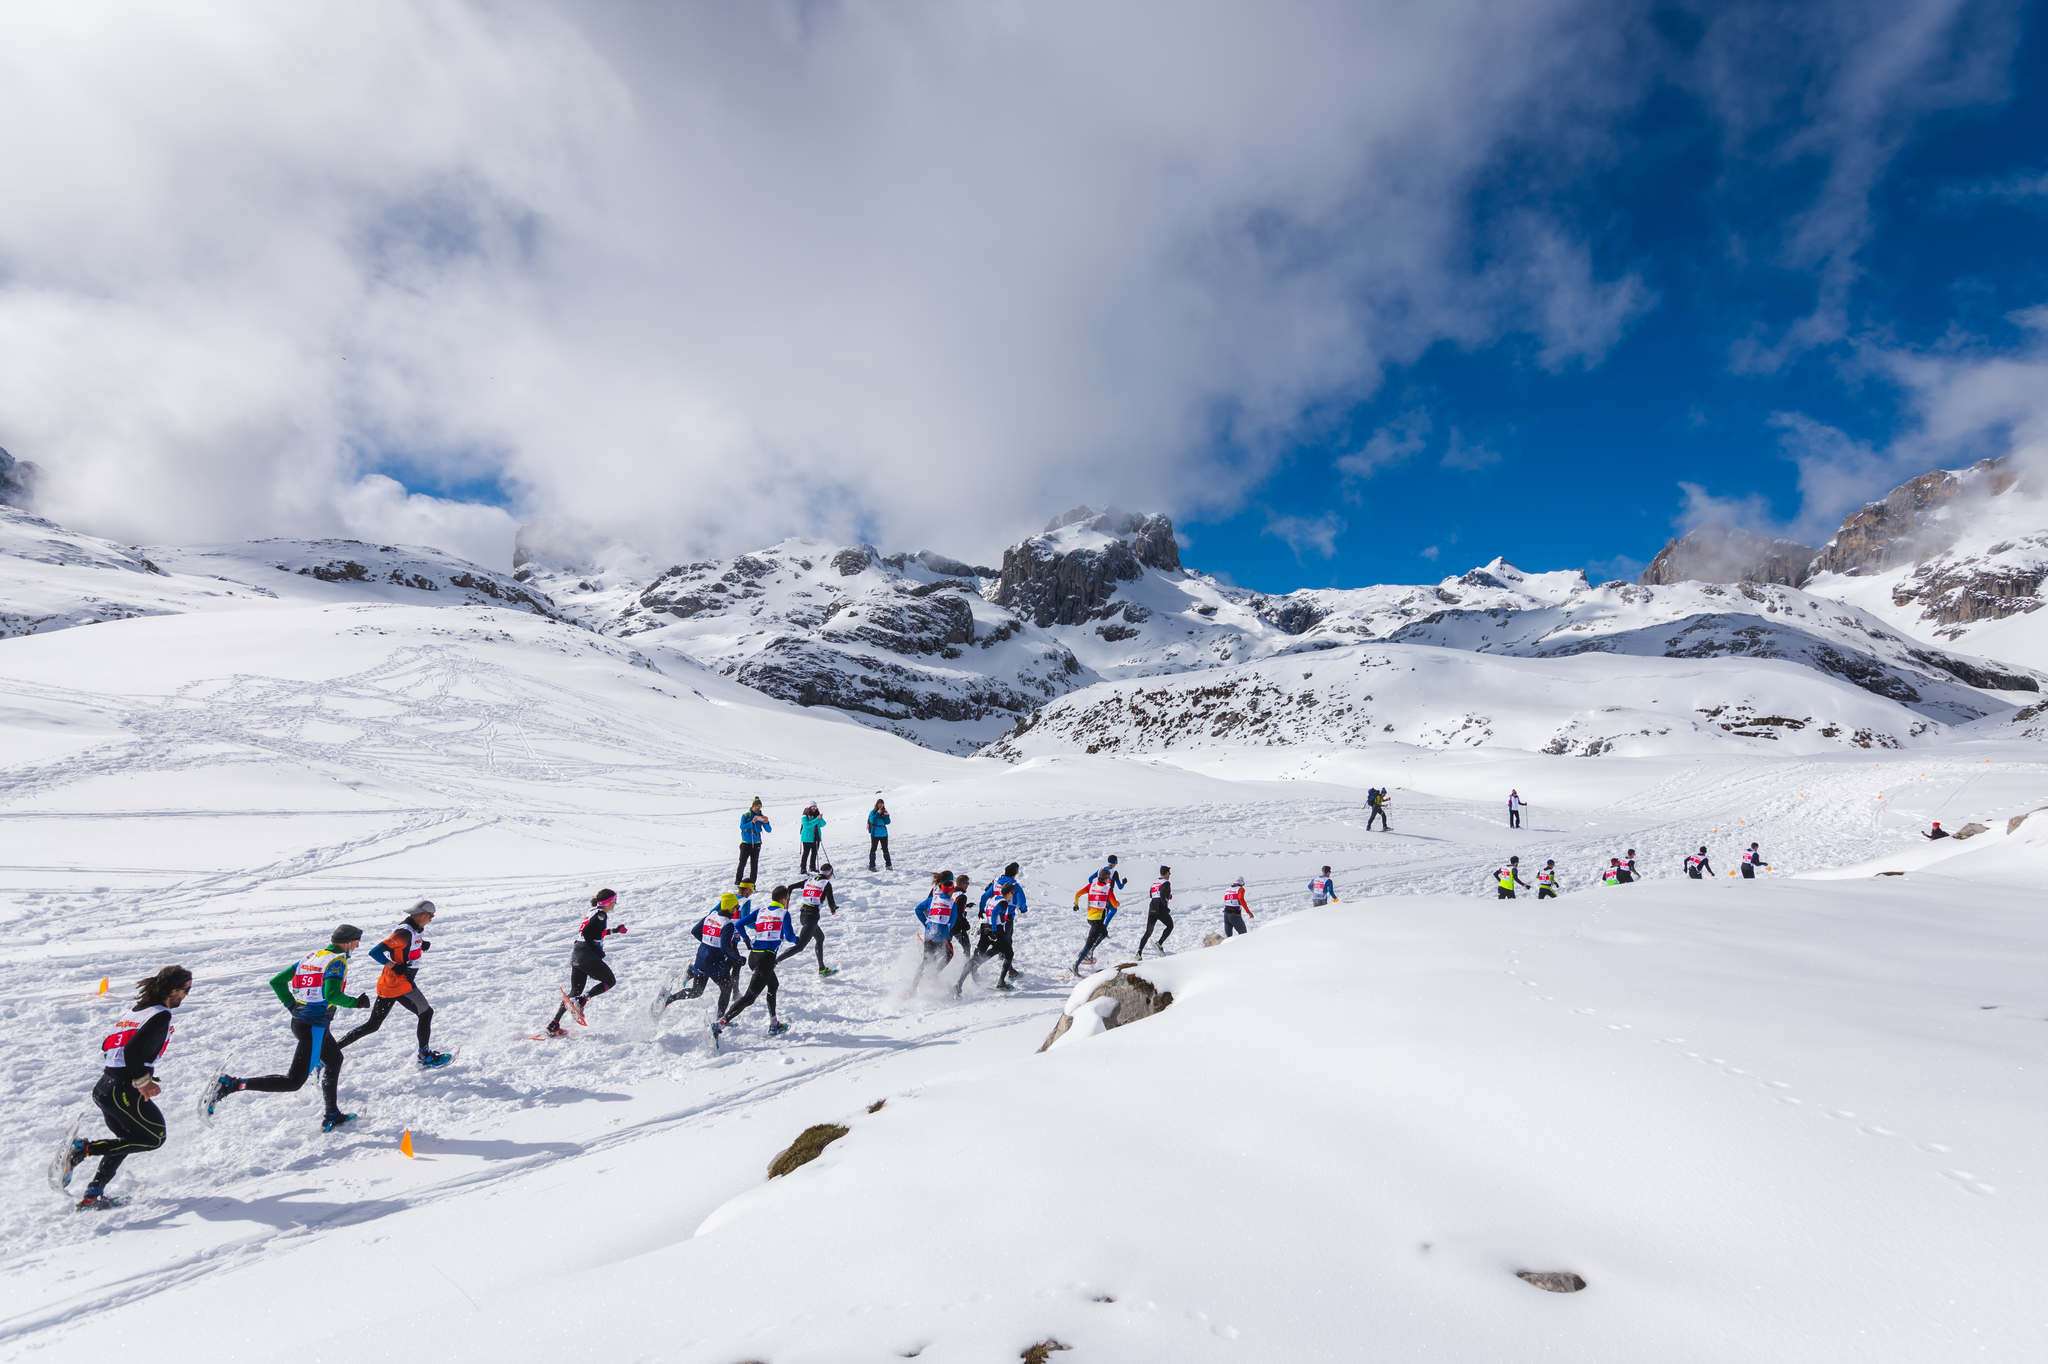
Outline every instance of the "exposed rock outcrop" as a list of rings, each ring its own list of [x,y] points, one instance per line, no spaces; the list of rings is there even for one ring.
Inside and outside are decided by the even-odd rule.
[[[39,471],[37,465],[17,459],[0,447],[0,503],[26,509],[32,508]]]
[[[1006,550],[993,597],[996,604],[1025,617],[1041,628],[1079,625],[1109,613],[1118,584],[1138,580],[1147,567],[1177,573],[1182,567],[1171,521],[1163,515],[1140,516],[1078,508],[1055,520],[1044,533]]]
[[[1746,582],[1801,587],[1809,578],[1816,550],[1794,541],[1772,538],[1725,526],[1703,526],[1669,542],[1637,579],[1640,585],[1664,585],[1685,581],[1716,583]]]
[[[1072,1028],[1078,1015],[1087,1012],[1100,1019],[1101,1030],[1112,1029],[1161,1012],[1173,1003],[1173,994],[1158,989],[1142,977],[1131,973],[1127,967],[1120,967],[1116,975],[1095,988],[1079,1008],[1065,1011],[1038,1050],[1042,1052],[1050,1048]],[[1109,1007],[1105,1012],[1094,1008],[1098,1001],[1108,1001]]]
[[[1814,561],[1814,571],[1856,575],[1874,573],[1927,558],[1954,543],[1964,525],[1948,511],[1965,498],[1999,496],[2017,484],[2018,474],[2008,458],[1981,460],[1960,474],[1940,469],[1907,481],[1880,500],[1869,503],[1849,516]]]

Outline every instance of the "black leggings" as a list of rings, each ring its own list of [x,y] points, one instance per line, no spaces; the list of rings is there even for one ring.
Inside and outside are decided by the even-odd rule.
[[[875,859],[877,851],[879,851],[887,867],[893,870],[893,862],[890,857],[889,840],[886,835],[871,835],[871,844],[869,858],[871,872],[876,870]]]
[[[916,988],[927,968],[935,967],[942,976],[951,952],[951,940],[950,936],[936,940],[924,939],[922,945],[922,954],[913,981],[912,990]]]
[[[1365,827],[1368,832],[1373,828],[1373,820],[1379,820],[1383,832],[1388,830],[1387,817],[1384,808],[1375,808],[1370,811],[1367,824]]]
[[[725,1016],[735,987],[737,971],[729,968],[716,977],[693,973],[685,988],[670,995],[669,1002],[681,999],[693,999],[701,996],[714,978],[718,986],[717,1014],[721,1018]]]
[[[735,877],[735,882],[747,881],[757,876],[761,845],[757,843],[744,843],[740,845],[738,865]]]
[[[1149,943],[1154,926],[1164,925],[1159,940],[1160,947],[1164,947],[1174,928],[1174,922],[1169,910],[1161,909],[1150,909],[1148,913],[1147,924],[1138,950],[1142,952]]]
[[[800,932],[793,944],[781,953],[778,963],[801,953],[806,945],[814,945],[819,969],[825,969],[824,946],[824,935],[820,926],[820,916],[818,911],[803,909],[800,913]]]
[[[402,1007],[417,1016],[417,1043],[421,1051],[428,1051],[434,1009],[416,986],[405,994],[393,997],[379,997],[373,1004],[368,1021],[340,1039],[339,1045],[345,1048],[361,1038],[379,1030],[395,1006]]]
[[[586,1003],[597,996],[611,989],[616,983],[616,977],[601,956],[583,953],[580,943],[578,949],[572,952],[571,979],[567,994]],[[558,1027],[569,1007],[566,998],[554,1016],[550,1026]],[[585,992],[586,983],[596,981],[596,987]]]
[[[340,1112],[337,1098],[338,1076],[343,1063],[342,1049],[326,1023],[315,1024],[293,1017],[290,1025],[297,1044],[288,1072],[281,1074],[243,1080],[242,1089],[259,1092],[295,1092],[303,1087],[311,1071],[315,1031],[320,1034],[320,1056],[322,1071],[322,1088],[328,1114]]]
[[[1082,962],[1095,951],[1098,946],[1107,940],[1109,929],[1104,921],[1094,921],[1089,924],[1089,931],[1082,947],[1075,960],[1075,969],[1077,973]]]
[[[1226,911],[1223,916],[1224,924],[1224,935],[1226,939],[1236,935],[1249,933],[1242,914]]]
[[[1502,886],[1497,888],[1497,899],[1502,900],[1512,900],[1516,898],[1514,888]]]
[[[753,973],[745,992],[730,1008],[722,1011],[722,1019],[729,1021],[749,1007],[765,992],[768,1011],[772,1021],[776,1018],[778,982],[776,972],[777,957],[772,950],[756,950],[749,953],[748,963]]]
[[[800,874],[815,871],[819,863],[822,844],[821,840],[812,842],[801,842]]]
[[[962,976],[962,983],[976,975],[981,964],[992,957],[1000,957],[1003,963],[998,980],[1003,981],[1014,975],[1014,952],[1011,930],[984,924],[981,928],[976,946],[969,963]]]
[[[100,1157],[100,1163],[90,1183],[91,1188],[102,1189],[114,1177],[127,1155],[160,1149],[166,1139],[166,1125],[162,1113],[153,1102],[143,1097],[130,1082],[108,1071],[95,1085],[91,1095],[115,1137],[87,1142],[85,1155]]]
[[[1519,809],[1511,806],[1508,811],[1509,825],[1512,828],[1520,828],[1521,818]]]

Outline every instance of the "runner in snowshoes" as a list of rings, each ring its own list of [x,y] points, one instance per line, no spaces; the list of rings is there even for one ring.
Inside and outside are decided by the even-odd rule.
[[[386,939],[370,949],[370,959],[383,967],[376,986],[376,997],[368,1021],[341,1038],[339,1044],[344,1050],[358,1040],[379,1030],[395,1005],[405,1008],[417,1018],[417,1065],[426,1070],[447,1064],[451,1054],[432,1050],[430,1042],[434,1009],[416,985],[417,962],[431,944],[423,935],[437,912],[432,900],[420,900]]]
[[[1245,880],[1241,876],[1236,878],[1223,895],[1224,938],[1228,938],[1247,933],[1246,917],[1256,917],[1249,907]]]
[[[824,862],[803,884],[797,893],[799,922],[799,931],[792,945],[780,954],[777,964],[801,953],[808,944],[815,948],[819,977],[828,977],[837,973],[837,969],[826,966],[824,955],[824,935],[820,926],[821,909],[836,916],[837,908],[831,880],[834,870],[830,862]]]
[[[656,1018],[671,1004],[679,1000],[699,998],[714,980],[719,987],[715,1017],[724,1017],[729,1007],[742,957],[739,943],[741,917],[747,907],[736,892],[725,892],[716,907],[706,913],[689,931],[699,945],[684,988],[671,992],[665,989],[658,995],[654,1013]],[[743,884],[742,889],[751,890],[751,886]]]
[[[1118,907],[1113,881],[1115,873],[1113,865],[1104,865],[1086,885],[1075,893],[1073,910],[1081,910],[1085,898],[1088,933],[1072,967],[1072,974],[1079,976],[1083,965],[1095,966],[1094,952],[1108,937],[1110,921]]]
[[[1550,858],[1536,874],[1537,894],[1538,901],[1557,898],[1559,891],[1555,860]]]
[[[1014,990],[1011,980],[1015,975],[1013,932],[1016,913],[1022,910],[1023,891],[1014,879],[1015,863],[1008,873],[984,891],[980,909],[984,917],[975,951],[955,988],[956,995],[961,993],[966,982],[977,974],[981,964],[992,957],[1000,957],[1003,962],[995,989],[1002,991]]]
[[[1167,865],[1160,865],[1157,880],[1150,885],[1147,920],[1136,955],[1141,961],[1155,927],[1162,929],[1157,949],[1163,954],[1168,951],[1166,943],[1175,927],[1171,912],[1172,887],[1170,882],[1171,870]]]
[[[591,913],[582,921],[570,960],[571,974],[569,987],[563,992],[561,1005],[544,1030],[544,1035],[554,1037],[565,1034],[561,1022],[565,1013],[573,1015],[578,1025],[587,1025],[584,1010],[589,1001],[613,988],[617,979],[605,961],[604,939],[615,934],[626,934],[627,925],[610,926],[609,914],[616,906],[616,895],[611,889],[602,889],[591,899]]]
[[[1506,866],[1497,868],[1493,874],[1497,888],[1497,899],[1512,900],[1516,898],[1515,888],[1529,889],[1528,884],[1522,880],[1519,874],[1518,856],[1511,856]]]
[[[777,1013],[777,955],[783,944],[796,941],[787,904],[789,887],[778,886],[771,889],[768,906],[761,908],[748,907],[741,917],[740,930],[747,938],[749,946],[746,961],[752,973],[745,993],[711,1025],[714,1038],[721,1034],[735,1018],[765,993],[770,1022],[769,1032],[772,1037],[787,1030],[787,1025],[780,1022]]]
[[[1630,884],[1639,878],[1636,849],[1631,848],[1626,850],[1624,857],[1616,860],[1619,884]]]
[[[1762,859],[1757,842],[1752,842],[1742,855],[1740,866],[1742,879],[1754,879],[1758,868],[1769,869],[1769,864]]]
[[[952,929],[952,941],[949,945],[948,964],[952,959],[952,949],[957,948],[962,957],[971,957],[972,945],[972,926],[968,918],[970,877],[959,876],[953,885],[954,899],[954,913]]]
[[[223,1073],[203,1095],[202,1114],[211,1118],[221,1100],[233,1092],[295,1092],[303,1087],[313,1070],[320,1069],[325,1109],[323,1131],[332,1131],[354,1120],[355,1114],[341,1112],[338,1102],[338,1081],[344,1054],[330,1027],[336,1009],[370,1007],[368,994],[348,995],[346,985],[350,954],[360,945],[362,933],[355,925],[341,924],[332,932],[330,943],[280,972],[268,982],[289,1014],[296,1048],[286,1073],[244,1079]]]
[[[166,1138],[166,1121],[154,1101],[162,1093],[153,1069],[166,1050],[174,1028],[169,1015],[185,1001],[194,978],[183,966],[168,966],[138,983],[135,1002],[102,1043],[104,1069],[91,1094],[114,1137],[88,1141],[69,1135],[51,1168],[53,1188],[68,1189],[77,1166],[96,1156],[100,1162],[77,1205],[80,1210],[106,1209],[126,1201],[105,1191],[128,1155],[160,1149]]]
[[[1312,907],[1322,907],[1339,899],[1335,889],[1330,866],[1324,864],[1319,875],[1310,879],[1308,886]]]
[[[1684,861],[1684,874],[1690,879],[1699,880],[1713,877],[1714,873],[1709,860],[1707,846],[1701,845],[1696,854],[1688,856]]]
[[[912,908],[920,924],[922,953],[910,990],[915,992],[927,967],[942,972],[951,952],[954,922],[958,906],[954,894],[952,873],[948,870],[934,874],[932,890]]]

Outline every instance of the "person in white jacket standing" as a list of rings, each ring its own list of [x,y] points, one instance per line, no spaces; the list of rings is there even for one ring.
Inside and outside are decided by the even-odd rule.
[[[1521,824],[1521,811],[1526,808],[1526,802],[1522,800],[1516,790],[1512,788],[1507,799],[1508,822],[1510,828],[1519,828]]]

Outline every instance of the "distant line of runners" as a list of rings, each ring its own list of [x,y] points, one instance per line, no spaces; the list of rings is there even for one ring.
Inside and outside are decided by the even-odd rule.
[[[356,1119],[339,1107],[339,1079],[347,1048],[378,1031],[396,1008],[414,1015],[417,1066],[437,1070],[453,1058],[430,1045],[434,1010],[417,984],[418,964],[432,945],[426,935],[438,911],[431,900],[420,900],[368,954],[381,970],[372,994],[348,992],[348,968],[364,934],[353,923],[338,924],[325,945],[281,970],[268,981],[287,1017],[295,1048],[285,1071],[258,1077],[221,1073],[202,1092],[198,1110],[207,1120],[234,1093],[296,1093],[318,1072],[324,1104],[323,1131],[333,1132]],[[831,863],[820,856],[822,818],[806,810],[804,876],[769,890],[765,905],[755,905],[749,864],[758,862],[759,833],[768,827],[757,799],[742,818],[743,848],[754,847],[734,885],[688,929],[697,949],[690,965],[656,991],[648,1011],[656,1021],[674,1003],[718,990],[710,1031],[715,1041],[757,1002],[765,1007],[771,1037],[789,1029],[778,1014],[779,966],[810,948],[820,979],[838,974],[827,962],[823,916],[838,914]],[[172,1040],[171,1016],[191,992],[193,975],[182,966],[168,966],[138,983],[133,1005],[103,1042],[104,1070],[91,1095],[113,1136],[87,1141],[72,1126],[50,1167],[52,1186],[67,1191],[82,1164],[100,1161],[76,1206],[84,1210],[120,1205],[106,1188],[128,1156],[160,1148],[167,1136],[154,1069]],[[921,946],[912,993],[929,972],[942,980],[957,955],[964,963],[952,986],[957,997],[989,962],[998,962],[993,989],[1015,990],[1017,922],[1030,906],[1015,861],[979,892],[978,929],[969,922],[971,881],[946,870],[934,874],[929,892],[912,907]],[[569,981],[556,1012],[534,1040],[565,1035],[564,1017],[586,1024],[585,1007],[618,984],[605,958],[605,941],[629,930],[611,920],[618,896],[606,888],[593,896],[571,944]],[[1095,965],[1128,884],[1112,854],[1073,896],[1072,910],[1085,913],[1085,934],[1071,968],[1074,976]],[[1175,928],[1172,868],[1162,864],[1149,886],[1147,920],[1136,951],[1165,953]],[[1241,875],[1221,893],[1222,938],[1244,934],[1255,915]],[[1515,855],[1493,873],[1499,899],[1529,888]],[[1330,865],[1307,882],[1309,902],[1317,908],[1340,900]],[[1603,870],[1603,884],[1626,884],[1639,878],[1634,848]],[[870,816],[871,851],[887,859],[887,814],[879,801]],[[1561,890],[1553,859],[1535,874],[1538,899],[1554,898]],[[337,1038],[332,1023],[341,1010],[369,1009],[366,1022]],[[1714,875],[1704,845],[1682,865],[1693,880]],[[1768,866],[1753,842],[1741,859],[1745,878]],[[1387,794],[1376,788],[1370,793],[1374,813],[1384,824]]]

